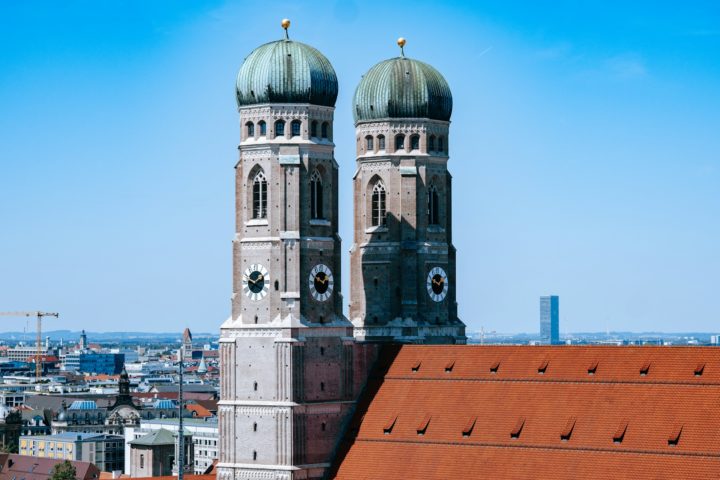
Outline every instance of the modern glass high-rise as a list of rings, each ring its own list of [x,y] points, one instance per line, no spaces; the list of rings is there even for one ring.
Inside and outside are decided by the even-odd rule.
[[[542,343],[555,344],[559,343],[559,296],[540,296],[540,335]]]

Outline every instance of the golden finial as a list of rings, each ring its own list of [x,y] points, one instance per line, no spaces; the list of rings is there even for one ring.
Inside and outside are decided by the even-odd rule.
[[[397,43],[401,50],[401,56],[404,57],[404,47],[406,43],[406,39],[404,37],[400,37],[399,39],[398,37]]]
[[[288,29],[291,25],[291,21],[288,19],[286,18],[281,21],[281,25],[282,27],[285,31],[285,38],[289,40]]]

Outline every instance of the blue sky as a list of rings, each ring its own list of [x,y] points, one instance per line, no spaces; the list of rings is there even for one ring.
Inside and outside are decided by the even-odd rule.
[[[43,309],[61,312],[57,327],[96,330],[216,331],[229,312],[234,167],[239,130],[232,83],[242,61],[256,46],[281,37],[280,18],[292,18],[291,37],[319,48],[332,61],[341,82],[335,121],[336,158],[340,164],[344,291],[348,295],[348,251],[352,237],[351,177],[354,170],[354,130],[349,102],[361,75],[378,61],[397,55],[396,37],[407,37],[406,55],[434,64],[448,79],[455,99],[450,139],[460,315],[471,330],[538,331],[538,296],[552,293],[561,295],[561,331],[635,330],[720,331],[720,6],[717,2],[571,1],[537,2],[417,2],[220,2],[130,1],[0,2],[0,310]],[[6,318],[1,330],[23,328],[26,321]]]

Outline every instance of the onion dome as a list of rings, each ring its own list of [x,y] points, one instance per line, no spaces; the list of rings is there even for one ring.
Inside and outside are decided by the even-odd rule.
[[[423,62],[405,57],[404,54],[399,57],[386,60],[375,65],[364,75],[355,92],[353,100],[354,109],[353,114],[356,122],[371,120],[393,118],[425,118],[434,120],[449,121],[452,111],[452,96],[448,83],[435,68]],[[401,48],[406,44],[403,38],[397,41]]]
[[[308,45],[286,39],[268,43],[256,48],[244,61],[237,76],[236,91],[238,106],[243,106],[268,103],[305,103],[330,107],[334,107],[338,93],[338,83],[336,74],[329,60],[316,49]],[[289,21],[283,20],[283,28],[288,29]]]

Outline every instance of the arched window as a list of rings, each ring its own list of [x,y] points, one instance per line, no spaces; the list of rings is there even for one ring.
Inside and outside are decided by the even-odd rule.
[[[438,136],[438,152],[444,152],[444,139],[441,135],[439,138]]]
[[[266,134],[267,127],[266,126],[266,122],[261,120],[261,121],[258,122],[260,136],[265,136]]]
[[[310,180],[310,192],[311,214],[311,219],[320,219],[324,218],[323,213],[323,192],[322,179],[320,174],[316,169],[312,174]]]
[[[384,135],[380,135],[377,137],[378,141],[378,148],[380,151],[384,151],[385,149],[385,137]]]
[[[427,200],[428,204],[428,225],[439,225],[439,198],[437,190],[434,185],[430,185],[428,189],[428,196]]]
[[[299,136],[301,131],[301,121],[299,120],[293,120],[291,123],[291,136],[296,137],[294,136]]]
[[[428,140],[428,151],[435,151],[435,136],[433,135],[434,136],[430,136]]]
[[[382,182],[377,182],[373,188],[372,195],[371,216],[372,226],[386,226],[386,191]]]
[[[255,134],[254,131],[255,130],[254,125],[252,122],[247,122],[246,125],[246,130],[247,138],[253,138]]]
[[[314,120],[311,123],[310,136],[313,137],[317,137],[317,130],[318,122]]]
[[[255,176],[253,180],[252,192],[253,194],[253,219],[262,219],[267,218],[267,181],[263,171],[261,169]]]
[[[369,153],[374,151],[374,146],[373,137],[369,135],[365,137],[366,143],[366,151]]]
[[[395,137],[395,151],[401,151],[405,149],[405,136],[401,134],[400,134]]]
[[[321,135],[323,139],[327,139],[328,137],[328,132],[329,126],[328,122],[324,122],[321,127]]]
[[[275,137],[281,137],[285,135],[285,123],[283,120],[279,120],[275,122]]]
[[[419,148],[419,140],[420,140],[418,135],[414,135],[410,137],[411,150],[418,150]]]

